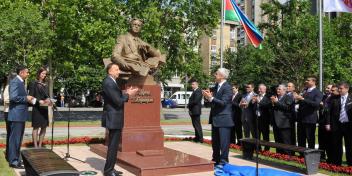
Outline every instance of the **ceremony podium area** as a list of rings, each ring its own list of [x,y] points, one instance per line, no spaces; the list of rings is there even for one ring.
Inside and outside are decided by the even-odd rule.
[[[200,172],[213,171],[213,162],[202,158],[164,147],[163,132],[160,125],[160,110],[161,106],[160,95],[161,90],[159,85],[143,85],[137,84],[141,91],[134,97],[130,97],[129,101],[125,104],[124,115],[124,126],[122,133],[121,142],[117,158],[118,159],[117,164],[127,170],[139,176],[154,176],[163,175],[182,174]],[[90,147],[91,151],[92,151],[105,158],[106,158],[107,146],[100,144],[95,144]],[[135,81],[134,83],[126,85],[136,85]]]

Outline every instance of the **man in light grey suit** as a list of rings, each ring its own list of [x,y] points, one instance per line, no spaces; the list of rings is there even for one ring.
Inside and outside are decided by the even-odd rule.
[[[252,101],[253,96],[257,96],[258,95],[254,93],[254,85],[251,83],[250,83],[246,85],[246,92],[242,97],[242,99],[240,103],[240,107],[242,108],[242,114],[241,119],[244,131],[244,135],[246,138],[250,138],[250,133],[254,139],[257,135],[256,134],[255,122],[256,118],[255,113],[255,107]]]
[[[34,97],[28,96],[25,87],[24,80],[28,77],[29,73],[28,69],[23,66],[19,66],[16,71],[17,73],[16,77],[10,81],[9,90],[10,105],[8,119],[10,128],[9,145],[9,151],[8,158],[9,166],[13,168],[23,168],[20,157],[20,149],[23,137],[25,125],[25,121],[29,118],[28,107],[28,102],[35,101]]]

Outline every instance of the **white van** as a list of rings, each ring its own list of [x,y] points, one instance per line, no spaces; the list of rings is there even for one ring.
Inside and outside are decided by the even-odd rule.
[[[192,92],[193,91],[186,91],[188,92],[182,91],[178,91],[173,94],[172,95],[169,99],[170,99],[176,102],[177,106],[183,106],[183,107],[187,104],[188,104],[190,96],[191,96]],[[204,104],[202,98],[202,105]],[[185,96],[186,94],[186,98],[185,100]]]

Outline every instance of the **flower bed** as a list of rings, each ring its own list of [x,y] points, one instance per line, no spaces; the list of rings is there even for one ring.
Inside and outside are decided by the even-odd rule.
[[[304,159],[303,157],[293,156],[283,154],[275,153],[268,151],[260,151],[260,153],[259,154],[263,156],[280,160],[289,161],[295,162],[300,164],[304,164]],[[338,166],[324,162],[320,162],[319,168],[329,171],[339,173],[352,174],[352,166]],[[77,138],[71,138],[69,141],[70,144],[89,144],[104,143],[104,138],[79,137],[75,137]],[[184,138],[171,137],[167,137],[163,139],[165,140],[163,141],[193,141],[194,138],[190,137]],[[67,144],[67,139],[63,139],[65,140],[56,140],[54,141],[54,145],[58,145]],[[241,146],[236,145],[231,143],[230,147],[231,149],[240,150],[241,150]],[[22,144],[22,146],[27,147],[33,146],[33,142],[26,142]],[[211,140],[204,139],[203,143],[210,145],[211,145]],[[50,145],[52,141],[48,140],[46,140],[42,142],[45,145]],[[0,143],[0,148],[5,148],[7,144],[4,144]]]

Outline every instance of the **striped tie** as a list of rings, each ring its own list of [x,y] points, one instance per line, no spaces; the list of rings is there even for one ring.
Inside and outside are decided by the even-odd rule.
[[[341,105],[340,116],[339,121],[343,123],[344,122],[346,122],[346,117],[345,102],[345,96],[342,96],[341,99]]]

